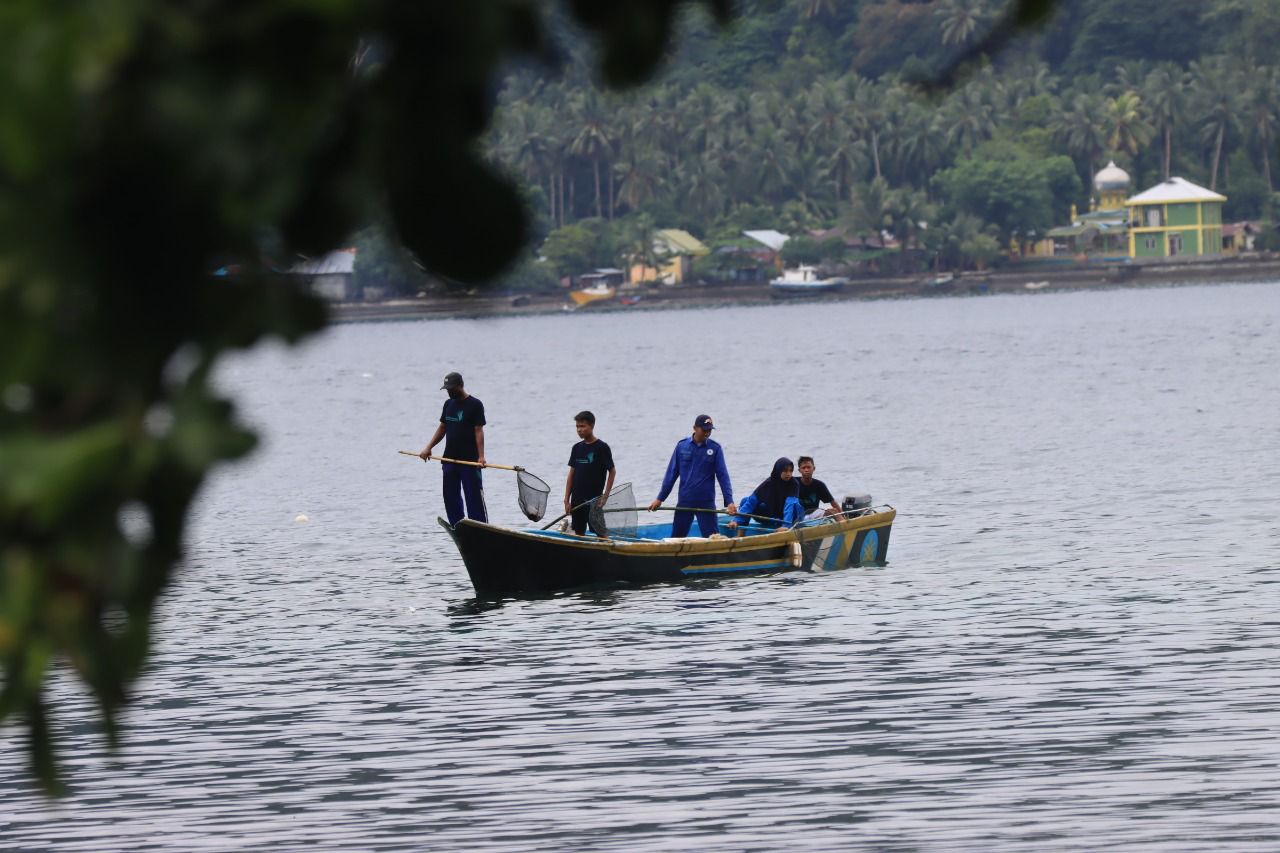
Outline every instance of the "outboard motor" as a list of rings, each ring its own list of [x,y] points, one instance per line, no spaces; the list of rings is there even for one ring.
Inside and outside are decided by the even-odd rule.
[[[846,495],[843,499],[841,506],[842,512],[849,515],[855,515],[860,514],[869,509],[872,504],[871,496],[866,494],[860,494],[856,495]]]

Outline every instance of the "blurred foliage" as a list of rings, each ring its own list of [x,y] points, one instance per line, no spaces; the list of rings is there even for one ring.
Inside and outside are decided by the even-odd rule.
[[[427,270],[463,282],[494,277],[518,254],[528,231],[516,190],[480,159],[477,140],[490,119],[500,64],[515,56],[550,58],[546,4],[529,0],[452,3],[385,0],[258,0],[254,2],[124,0],[66,3],[8,0],[0,6],[0,662],[0,720],[25,725],[34,775],[48,791],[59,787],[45,679],[54,665],[69,667],[96,697],[109,742],[118,739],[118,714],[145,662],[154,609],[181,558],[186,512],[211,465],[246,454],[256,441],[209,383],[219,355],[269,336],[295,341],[324,325],[324,306],[272,275],[273,260],[335,248],[362,224],[385,217]],[[676,0],[569,1],[567,14],[601,45],[597,60],[606,84],[633,84],[651,72],[664,50],[680,5]],[[729,0],[701,0],[721,21],[729,15]]]
[[[367,290],[380,292],[385,295],[412,296],[426,289],[431,283],[423,270],[418,267],[413,256],[388,235],[386,227],[370,226],[357,233],[354,240],[355,255],[352,274],[356,291],[363,296]]]

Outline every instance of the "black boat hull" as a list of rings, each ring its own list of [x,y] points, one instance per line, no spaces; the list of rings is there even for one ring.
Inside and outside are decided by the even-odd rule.
[[[888,508],[868,514],[764,535],[726,539],[630,540],[620,541],[564,536],[502,527],[463,519],[455,528],[440,522],[455,540],[478,597],[487,598],[581,588],[680,582],[699,577],[771,573],[796,570],[827,571],[852,565],[885,563],[895,510]]]

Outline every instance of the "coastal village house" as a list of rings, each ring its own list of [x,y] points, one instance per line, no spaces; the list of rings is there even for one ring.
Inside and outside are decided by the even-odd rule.
[[[288,268],[287,274],[300,278],[314,295],[333,301],[347,301],[355,298],[354,271],[354,262],[357,250],[353,248],[345,248],[332,251],[320,257],[303,259]]]
[[[1254,251],[1256,247],[1256,240],[1261,232],[1262,226],[1260,222],[1254,221],[1236,222],[1222,225],[1222,251],[1226,254],[1235,254]]]
[[[688,232],[681,229],[661,229],[653,234],[652,249],[659,259],[656,268],[638,260],[629,265],[627,280],[633,283],[655,281],[670,285],[681,284],[688,280],[691,274],[693,258],[710,254],[710,249]]]
[[[1138,258],[1220,254],[1222,249],[1222,207],[1226,197],[1179,177],[1173,177],[1125,201],[1129,211],[1129,256]]]
[[[762,230],[747,230],[742,232],[743,236],[757,246],[752,255],[758,260],[771,266],[781,273],[783,268],[781,252],[789,236],[778,231],[770,229]]]

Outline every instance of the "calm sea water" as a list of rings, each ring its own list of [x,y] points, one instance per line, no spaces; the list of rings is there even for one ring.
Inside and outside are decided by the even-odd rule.
[[[26,781],[18,731],[0,729],[0,851],[370,850],[1276,850],[1280,841],[1280,285],[1260,284],[989,297],[340,326],[298,350],[264,348],[229,363],[221,379],[265,438],[252,460],[220,470],[196,506],[188,563],[160,610],[152,663],[125,718],[123,750],[105,753],[88,699],[60,678],[53,686],[65,767],[75,790],[56,804],[43,800]],[[438,469],[395,453],[420,449],[439,416],[441,375],[455,368],[487,406],[489,461],[527,466],[561,492],[576,411],[588,407],[642,503],[654,496],[671,447],[702,411],[714,416],[739,495],[766,476],[775,456],[809,454],[837,495],[863,490],[899,509],[887,566],[475,605],[461,562],[439,526]],[[510,474],[485,473],[495,520],[522,523]]]

